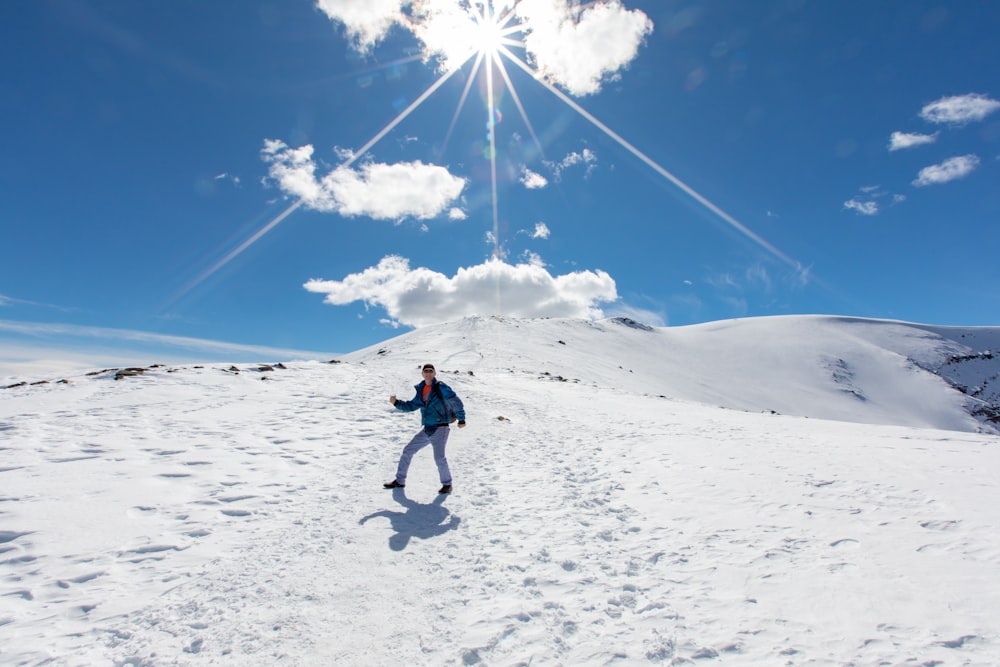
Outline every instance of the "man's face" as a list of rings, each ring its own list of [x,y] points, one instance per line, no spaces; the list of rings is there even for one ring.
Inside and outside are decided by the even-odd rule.
[[[422,373],[424,380],[429,381],[433,379],[435,375],[435,369],[423,369]]]

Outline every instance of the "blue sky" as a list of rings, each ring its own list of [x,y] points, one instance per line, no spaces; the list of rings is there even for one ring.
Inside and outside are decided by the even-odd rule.
[[[183,1],[164,3],[82,0],[37,0],[0,5],[0,118],[6,131],[0,159],[0,375],[41,360],[101,364],[123,354],[140,363],[339,354],[381,341],[417,326],[474,315],[603,317],[625,315],[656,325],[680,325],[745,316],[828,313],[951,325],[1000,325],[1000,178],[999,3],[719,0],[710,2],[525,0],[494,4],[498,26],[477,28],[471,8],[453,0]]]

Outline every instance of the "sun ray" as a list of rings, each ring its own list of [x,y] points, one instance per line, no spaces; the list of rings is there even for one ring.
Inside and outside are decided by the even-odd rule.
[[[298,200],[266,223],[252,235],[205,271],[178,290],[168,301],[168,305],[174,303],[180,299],[225,266],[255,243],[295,211],[302,206],[304,200]]]
[[[348,161],[341,166],[349,166],[368,151],[407,117],[446,82],[458,69],[452,69],[443,74],[416,99],[364,145],[354,153]]]
[[[199,285],[236,258],[287,218],[292,213],[305,204],[304,200],[299,199],[263,226],[242,243],[179,291],[175,298],[179,298]],[[449,70],[443,74],[432,84],[415,100],[358,150],[352,153],[349,158],[339,167],[349,167],[358,159],[366,153],[442,86],[458,70]]]
[[[497,260],[501,257],[499,229],[499,209],[497,183],[496,154],[496,113],[493,83],[494,53],[488,53],[486,59],[486,73],[488,117],[487,126],[489,130],[492,206],[493,228],[493,259]],[[502,307],[502,292],[500,280],[498,274],[495,289],[495,312],[499,314],[503,312]]]
[[[484,55],[481,51],[477,56],[474,64],[463,90],[450,123],[442,146],[442,151],[444,151],[448,144],[456,126],[458,117],[468,98],[471,88],[475,81],[480,69]]]
[[[496,113],[493,82],[493,57],[486,57],[486,74],[488,117],[487,126],[489,130],[489,146],[491,173],[492,206],[493,222],[494,246],[493,257],[497,258],[500,254],[499,237],[499,213],[497,183],[496,154]]]
[[[506,84],[506,88],[510,93],[516,107],[522,120],[527,128],[532,139],[539,151],[539,155],[544,158],[544,149],[540,140],[536,133],[510,77],[499,55],[503,53],[509,58],[516,57],[507,49],[502,47],[495,56],[497,66]]]
[[[749,239],[779,259],[798,271],[802,269],[801,263],[791,258],[702,195],[652,159],[605,124],[552,84],[540,77],[538,73],[514,54],[507,51],[505,55],[568,106],[660,175],[711,212]]]

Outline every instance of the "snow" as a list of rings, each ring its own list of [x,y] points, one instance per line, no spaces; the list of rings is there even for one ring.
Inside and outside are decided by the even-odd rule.
[[[603,665],[607,664],[988,665],[1000,663],[1000,484],[1000,441],[992,425],[968,416],[970,400],[929,369],[950,369],[955,356],[972,358],[962,380],[995,388],[998,359],[975,355],[1000,348],[997,328],[944,329],[904,323],[820,317],[741,320],[680,328],[643,328],[624,321],[469,319],[419,330],[337,360],[287,362],[274,370],[223,365],[160,367],[115,382],[113,371],[0,390],[0,665]],[[389,394],[407,395],[427,360],[465,401],[470,426],[453,430],[448,450],[456,492],[441,497],[430,452],[417,454],[405,490],[384,491],[402,446],[418,428],[418,416],[392,410]]]

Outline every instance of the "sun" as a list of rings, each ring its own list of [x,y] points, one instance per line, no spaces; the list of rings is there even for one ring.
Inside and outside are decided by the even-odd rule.
[[[509,3],[494,3],[486,1],[466,4],[450,3],[434,4],[414,25],[414,30],[425,46],[427,55],[436,57],[440,62],[444,71],[454,71],[461,68],[473,58],[487,58],[495,61],[506,48],[523,48],[523,42],[511,37],[516,33],[525,31],[512,8]]]
[[[497,53],[501,47],[509,42],[508,35],[510,31],[505,31],[505,22],[502,17],[490,16],[486,13],[490,11],[484,7],[483,14],[473,13],[474,25],[472,32],[472,42],[478,52],[490,55]]]

